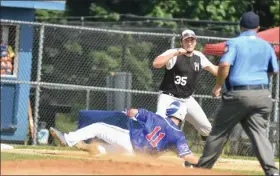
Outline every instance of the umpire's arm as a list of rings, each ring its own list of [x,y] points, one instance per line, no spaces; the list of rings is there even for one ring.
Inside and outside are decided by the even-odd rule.
[[[231,66],[232,66],[235,60],[237,53],[236,49],[233,42],[229,40],[226,43],[225,49],[221,59],[219,63],[218,74],[217,78],[216,79],[216,85],[222,86],[222,85],[227,77],[229,73],[230,67]]]

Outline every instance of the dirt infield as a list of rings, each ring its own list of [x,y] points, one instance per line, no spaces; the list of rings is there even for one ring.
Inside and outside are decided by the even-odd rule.
[[[106,155],[97,157],[88,154],[87,152],[79,151],[40,150],[28,149],[16,149],[14,150],[8,150],[4,152],[38,155],[51,156],[48,158],[43,160],[23,160],[5,161],[1,161],[1,175],[33,175],[31,174],[40,175],[82,175],[86,174],[91,175],[99,175],[103,174],[116,175],[236,175],[236,173],[225,172],[221,172],[210,170],[191,168],[183,168],[181,165],[182,161],[173,157],[168,156],[157,159],[147,156],[128,156],[120,155],[110,156]],[[229,162],[224,161],[219,163],[219,165],[224,164],[228,166],[232,164]],[[53,158],[52,156],[60,156],[64,158]]]
[[[37,160],[9,161],[1,163],[1,175],[10,175],[8,174],[17,175],[29,175],[33,174],[38,175],[82,175],[86,174],[93,175],[109,174],[110,175],[157,175],[220,175],[231,174],[229,173],[223,173],[207,170],[182,168],[173,166],[154,165],[147,163],[140,163],[131,162],[128,160],[125,162],[119,162],[111,160],[103,161],[91,160],[93,161],[85,160],[53,159],[48,159],[46,160]]]

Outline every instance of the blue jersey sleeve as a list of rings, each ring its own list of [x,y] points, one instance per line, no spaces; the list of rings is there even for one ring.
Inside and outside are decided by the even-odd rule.
[[[136,119],[141,122],[146,122],[148,119],[149,118],[152,116],[153,116],[154,113],[149,111],[145,109],[138,109],[138,112],[135,116]]]
[[[187,142],[185,136],[182,134],[181,134],[176,143],[177,150],[179,157],[184,157],[182,156],[187,155],[189,154],[193,152],[189,149],[189,148],[187,144]]]
[[[273,73],[279,72],[279,66],[278,68],[277,58],[274,50],[273,47],[270,47],[270,58],[268,68],[268,72],[275,72]]]
[[[231,65],[233,65],[234,62],[237,54],[236,47],[234,46],[234,42],[231,40],[230,40],[226,42],[226,44],[224,52],[221,59],[220,58],[220,63],[222,62],[226,62],[230,64]]]

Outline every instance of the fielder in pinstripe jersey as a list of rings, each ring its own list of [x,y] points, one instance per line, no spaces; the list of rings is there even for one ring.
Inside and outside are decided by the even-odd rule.
[[[196,164],[199,158],[195,156],[189,148],[185,137],[183,133],[179,128],[179,124],[184,118],[181,107],[181,102],[175,101],[170,104],[166,111],[166,116],[170,118],[163,118],[157,114],[144,109],[131,109],[128,111],[124,112],[129,119],[129,130],[126,130],[119,127],[98,122],[85,127],[73,132],[67,133],[63,133],[54,128],[49,129],[54,137],[58,138],[61,143],[70,147],[74,146],[78,148],[96,152],[97,154],[102,153],[107,153],[115,149],[121,149],[126,153],[133,155],[136,153],[146,153],[150,154],[159,153],[171,148],[176,148],[179,157],[191,164]],[[83,141],[92,138],[98,138],[111,145],[111,148],[106,147],[99,145],[100,146],[95,146],[83,143]],[[139,124],[138,128],[133,127],[133,120],[137,121]],[[92,147],[96,147],[93,151]],[[120,150],[114,150],[118,152]]]
[[[218,66],[214,65],[206,58],[204,54],[196,50],[195,51],[196,41],[196,37],[195,33],[191,30],[184,30],[181,35],[180,41],[182,48],[176,48],[170,49],[157,56],[153,62],[153,68],[161,68],[165,67],[165,74],[160,86],[160,94],[158,98],[157,109],[157,113],[164,117],[165,117],[165,111],[169,104],[174,101],[179,101],[183,104],[185,119],[187,121],[194,126],[194,127],[201,135],[203,140],[205,141],[210,132],[212,127],[204,112],[200,106],[197,102],[192,96],[196,87],[201,70],[206,70],[216,76],[218,71]]]

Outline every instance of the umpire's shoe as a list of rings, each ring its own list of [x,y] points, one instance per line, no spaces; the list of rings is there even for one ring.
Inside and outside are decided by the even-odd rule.
[[[192,168],[196,166],[195,165],[187,161],[184,161],[183,163],[183,167],[188,167]]]
[[[50,127],[50,132],[53,137],[57,138],[62,145],[67,145],[67,143],[64,136],[64,133],[52,127]]]

